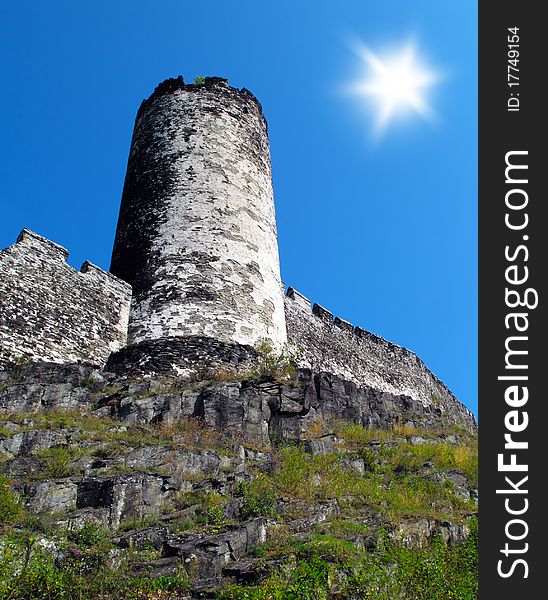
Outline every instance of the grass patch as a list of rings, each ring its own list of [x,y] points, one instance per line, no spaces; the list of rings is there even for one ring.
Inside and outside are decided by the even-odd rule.
[[[172,422],[161,422],[157,424],[126,424],[108,417],[98,417],[88,414],[83,414],[75,410],[56,410],[10,414],[0,414],[0,436],[10,437],[17,433],[35,430],[78,430],[78,441],[98,442],[104,445],[104,449],[97,450],[97,457],[108,458],[129,448],[136,449],[148,446],[169,446],[173,448],[198,449],[215,449],[231,455],[234,441],[226,439],[223,434],[207,427],[201,419],[189,417]],[[13,423],[19,427],[16,432],[11,429],[1,427],[1,423]]]
[[[332,427],[335,434],[346,442],[351,445],[359,445],[368,444],[374,441],[381,442],[389,442],[396,441],[401,442],[403,438],[413,437],[422,437],[429,441],[441,441],[445,436],[456,435],[463,438],[468,443],[472,444],[477,441],[477,436],[455,425],[447,428],[438,428],[426,429],[400,423],[395,423],[393,427],[385,429],[365,427],[359,424],[341,421],[333,423]]]
[[[403,467],[410,470],[415,470],[423,466],[427,461],[431,461],[438,471],[458,470],[464,473],[471,484],[477,485],[478,461],[478,449],[476,444],[461,443],[457,445],[441,442],[436,444],[422,444],[418,445],[406,444],[401,444],[392,451],[392,455],[389,460],[393,468]]]
[[[311,456],[298,447],[285,447],[277,453],[275,459],[277,467],[273,480],[277,495],[310,502],[348,497],[354,497],[359,504],[372,507],[388,518],[393,519],[400,516],[425,516],[460,521],[463,515],[475,509],[473,503],[465,501],[453,493],[450,482],[431,481],[415,473],[404,470],[396,471],[394,467],[401,464],[401,457],[397,453],[392,464],[381,466],[372,471],[361,474],[341,464],[341,454],[333,453],[320,456]]]
[[[130,564],[126,561],[116,567],[110,564],[103,545],[92,545],[72,553],[61,561],[55,560],[54,555],[32,538],[19,538],[12,536],[2,538],[0,545],[0,598],[16,600],[93,600],[99,598],[109,599],[122,598],[130,600],[155,600],[168,597],[188,591],[190,585],[188,577],[183,569],[173,576],[161,576],[154,579],[144,576],[132,577],[129,572]]]
[[[23,517],[24,512],[23,504],[17,495],[12,492],[11,487],[11,481],[7,479],[4,475],[0,474],[0,526],[12,525],[18,522]]]
[[[78,469],[73,463],[87,454],[85,450],[78,446],[64,447],[66,446],[56,446],[37,451],[36,456],[42,460],[42,466],[40,474],[40,478],[52,478],[54,479],[73,476],[79,473]]]
[[[473,522],[470,535],[464,543],[449,547],[439,538],[426,548],[418,550],[410,550],[381,538],[375,552],[364,552],[347,542],[342,542],[330,536],[313,536],[309,541],[294,546],[296,564],[272,575],[258,586],[229,585],[219,596],[223,600],[322,600],[335,595],[339,598],[357,598],[375,600],[476,600],[478,591],[478,547],[477,522]]]
[[[12,413],[11,414],[5,413],[0,414],[0,423],[16,423],[19,427],[17,433],[35,430],[56,430],[75,429],[89,432],[102,431],[109,427],[113,426],[116,422],[108,418],[99,418],[74,410],[67,410],[55,409],[36,412]],[[10,431],[10,436],[14,433]]]
[[[240,484],[238,492],[243,496],[242,515],[243,520],[258,517],[277,517],[277,512],[276,507],[277,499],[276,490],[273,481],[263,473],[258,473],[254,479],[248,482]]]
[[[161,520],[160,515],[147,515],[143,517],[138,519],[127,519],[123,521],[120,525],[118,529],[119,532],[128,532],[133,530],[137,530],[155,526],[160,524]]]

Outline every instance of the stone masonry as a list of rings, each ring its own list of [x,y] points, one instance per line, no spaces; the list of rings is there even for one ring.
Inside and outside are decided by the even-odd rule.
[[[258,101],[250,92],[229,87],[225,79],[207,78],[203,84],[185,85],[181,77],[163,82],[141,106],[136,118],[110,271],[132,285],[133,293],[128,340],[132,344],[155,339],[182,336],[205,336],[226,342],[253,345],[262,338],[269,338],[278,348],[285,342],[286,334],[280,276],[267,124]]]
[[[205,78],[204,83],[185,84],[182,77],[165,80],[141,106],[136,119],[109,275],[86,261],[79,274],[66,263],[67,250],[25,229],[14,246],[0,252],[0,369],[7,359],[18,356],[61,363],[80,361],[95,364],[120,375],[129,373],[172,374],[192,379],[223,370],[227,365],[244,376],[258,356],[257,342],[268,338],[277,352],[287,344],[298,358],[298,366],[316,373],[331,373],[362,388],[411,399],[433,414],[461,416],[464,421],[474,420],[471,414],[414,353],[335,316],[290,287],[284,297],[280,276],[267,124],[258,101],[248,90],[231,88],[223,78]]]
[[[127,328],[131,290],[130,285],[86,261],[79,272],[66,263],[68,252],[60,246],[24,228],[13,246],[0,251],[0,368],[7,360],[20,357],[62,363],[80,361],[103,366],[111,352],[118,350],[126,344]]]
[[[289,287],[285,300],[286,319],[289,343],[300,355],[299,362],[301,367],[309,368],[316,372],[327,372],[335,374],[360,386],[371,388],[392,394],[410,396],[425,406],[437,407],[445,411],[460,410],[464,419],[472,415],[455,397],[444,383],[429,370],[418,356],[409,350],[348,322],[333,315],[318,304],[311,305],[311,301],[295,290]]]

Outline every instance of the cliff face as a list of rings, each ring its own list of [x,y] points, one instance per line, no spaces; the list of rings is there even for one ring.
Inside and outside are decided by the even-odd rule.
[[[0,451],[3,473],[12,481],[12,493],[24,499],[25,520],[12,520],[12,526],[24,537],[30,516],[41,523],[38,536],[49,549],[46,556],[33,554],[33,560],[52,560],[56,570],[71,570],[77,556],[91,574],[100,567],[104,597],[127,597],[147,580],[159,589],[172,589],[172,598],[243,598],[254,589],[266,589],[282,577],[286,586],[296,584],[292,578],[326,545],[348,544],[354,576],[333,557],[321,560],[331,575],[323,593],[332,598],[359,598],[355,577],[360,568],[367,574],[369,561],[386,560],[386,569],[394,568],[381,548],[428,548],[433,537],[440,536],[457,552],[468,535],[477,496],[475,466],[475,422],[461,409],[426,405],[410,397],[367,388],[325,372],[315,373],[308,369],[280,371],[277,364],[244,379],[233,372],[210,370],[200,380],[101,371],[87,365],[17,364],[0,373]],[[101,548],[81,542],[91,535],[102,536]],[[89,597],[97,597],[99,583],[87,579]],[[238,595],[222,596],[227,585]],[[114,596],[114,586],[129,586]]]
[[[172,377],[136,378],[106,372],[79,365],[45,365],[22,367],[23,374],[14,383],[4,371],[5,382],[0,393],[0,401],[4,411],[20,412],[57,409],[85,411],[94,407],[95,414],[141,424],[172,424],[183,418],[199,418],[207,427],[250,443],[268,447],[280,440],[290,443],[297,443],[311,438],[318,430],[328,431],[338,420],[370,428],[392,429],[399,425],[428,429],[455,427],[472,432],[476,430],[475,420],[456,403],[452,411],[439,407],[425,406],[408,396],[396,395],[357,385],[329,373],[314,373],[306,369],[298,369],[293,382],[276,381],[271,375],[255,380],[241,380],[235,375],[226,375],[228,381],[215,382],[210,379],[200,382],[190,382]]]

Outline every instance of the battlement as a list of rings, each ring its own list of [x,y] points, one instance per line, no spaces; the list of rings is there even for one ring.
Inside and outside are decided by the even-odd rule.
[[[305,296],[291,287],[287,287],[286,296],[294,301],[296,306],[308,314],[312,311],[311,303],[309,299]]]
[[[218,90],[222,90],[230,93],[236,98],[240,98],[245,101],[250,100],[255,103],[266,126],[266,120],[263,114],[262,105],[255,95],[246,88],[239,88],[233,87],[228,84],[228,79],[217,77],[205,77],[201,83],[185,83],[182,74],[174,78],[169,78],[158,84],[152,94],[147,98],[143,100],[137,114],[137,120],[148,107],[156,100],[165,95],[173,94],[179,91],[198,93],[205,91]]]
[[[93,278],[99,283],[105,285],[113,286],[119,289],[120,293],[125,294],[131,297],[132,289],[129,284],[109,272],[86,260],[82,265],[79,273],[84,276],[88,276],[89,278]]]
[[[468,420],[472,418],[470,413],[455,397],[444,383],[432,373],[415,353],[334,315],[328,310],[316,303],[312,304],[307,297],[290,286],[285,295],[285,311],[288,339],[288,343],[300,350],[302,356],[299,366],[310,368],[315,372],[324,371],[336,374],[359,385],[367,386],[393,394],[410,396],[435,411],[460,412]]]
[[[294,302],[294,306],[303,312],[307,317],[314,316],[325,324],[331,325],[356,336],[360,340],[366,339],[370,343],[384,346],[392,352],[400,353],[404,356],[410,357],[420,363],[423,364],[420,358],[412,351],[402,346],[398,345],[359,326],[355,326],[351,323],[333,314],[322,306],[316,303],[313,304],[308,298],[290,286],[286,292],[286,297],[290,299]]]
[[[32,248],[38,252],[48,256],[53,260],[66,261],[69,255],[68,250],[52,241],[26,228],[24,228],[17,237],[16,244],[22,244]]]
[[[66,262],[69,254],[65,248],[27,229],[23,229],[14,245],[0,251],[0,365],[11,358],[18,357],[55,362],[86,362],[103,366],[112,351],[120,349],[126,343],[131,287],[130,285],[86,260],[79,272]]]

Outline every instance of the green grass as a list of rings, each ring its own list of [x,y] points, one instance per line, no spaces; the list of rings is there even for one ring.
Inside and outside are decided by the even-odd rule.
[[[438,471],[457,470],[463,472],[471,483],[477,485],[478,461],[478,455],[477,436],[462,431],[454,427],[446,430],[440,429],[429,430],[403,426],[385,430],[366,428],[358,424],[338,423],[335,428],[338,435],[370,464],[370,468],[374,470],[378,468],[380,459],[386,459],[392,468],[403,467],[412,470],[420,468],[428,461],[432,461]],[[449,434],[457,434],[462,440],[456,444],[447,442],[443,439]],[[406,440],[411,436],[419,436],[426,439],[426,443],[412,444]],[[381,448],[372,448],[369,444],[373,441],[381,442]],[[388,442],[398,442],[397,446],[387,446]]]
[[[9,422],[18,424],[19,428],[18,432],[49,429],[53,430],[76,429],[87,431],[101,431],[118,423],[108,418],[98,418],[91,415],[74,410],[53,409],[36,412],[8,413],[0,413],[0,423],[4,423]]]
[[[456,425],[445,428],[421,428],[397,423],[391,428],[384,429],[365,427],[362,425],[345,421],[338,421],[331,424],[335,434],[349,444],[354,445],[360,445],[367,444],[373,441],[387,442],[394,441],[400,442],[411,436],[415,436],[422,437],[429,441],[439,441],[442,437],[450,435],[458,435],[472,444],[476,436]]]
[[[72,446],[68,447],[62,446],[56,446],[37,451],[35,455],[39,458],[43,459],[42,466],[39,476],[40,479],[49,478],[55,479],[77,475],[79,472],[78,468],[73,463],[87,454],[86,450],[78,446]]]
[[[2,538],[0,546],[0,600],[94,600],[101,598],[110,600],[119,599],[138,600],[167,598],[171,595],[189,590],[189,579],[183,568],[173,576],[161,576],[155,579],[144,576],[131,576],[128,569],[130,565],[126,561],[118,566],[110,563],[104,546],[96,545],[81,548],[77,554],[73,552],[69,558],[58,561],[34,539],[13,536]]]
[[[456,445],[445,442],[434,444],[422,444],[418,445],[404,444],[400,445],[394,455],[392,460],[395,465],[405,466],[410,469],[416,469],[424,465],[425,462],[432,461],[438,471],[457,470],[463,472],[467,477],[471,483],[477,484],[478,462],[478,449],[476,444],[464,443]]]
[[[472,600],[477,598],[477,521],[471,520],[470,535],[464,543],[447,546],[439,537],[423,548],[411,550],[389,540],[382,532],[377,533],[378,543],[374,551],[366,551],[349,541],[342,540],[331,534],[314,534],[302,542],[280,537],[274,541],[287,559],[258,585],[228,585],[216,596],[221,600],[326,600],[335,592],[340,599],[361,598],[383,600]],[[0,599],[13,600],[47,599],[90,600],[94,598],[114,599],[119,598],[156,600],[187,591],[191,583],[183,569],[174,575],[155,578],[130,576],[132,563],[158,559],[158,551],[151,549],[129,552],[116,568],[109,560],[109,534],[95,525],[86,525],[80,529],[66,532],[64,538],[56,534],[56,545],[66,557],[59,561],[41,545],[36,537],[20,534],[0,537]],[[252,553],[258,562],[257,570],[267,569],[270,562],[268,552],[261,548]]]
[[[440,539],[411,551],[384,536],[381,526],[392,532],[399,522],[427,517],[463,524],[477,507],[455,495],[452,482],[429,475],[454,470],[464,473],[470,485],[477,485],[477,450],[475,437],[460,431],[458,443],[450,443],[444,438],[451,430],[420,430],[402,425],[390,430],[368,429],[358,425],[338,423],[334,430],[345,446],[324,455],[310,455],[297,445],[273,450],[273,472],[256,469],[249,480],[224,486],[221,492],[195,492],[175,495],[163,512],[191,508],[172,521],[164,521],[173,532],[198,531],[211,535],[235,524],[225,516],[227,502],[240,498],[241,521],[263,516],[276,521],[278,526],[269,528],[267,545],[256,547],[251,554],[266,569],[273,560],[288,562],[269,574],[259,586],[229,586],[218,596],[224,600],[321,600],[336,592],[338,598],[377,598],[381,600],[470,600],[477,595],[477,528],[473,521],[471,535],[464,544],[447,547]],[[0,475],[0,599],[36,598],[61,599],[121,598],[160,599],[188,589],[189,581],[184,573],[157,579],[131,576],[132,563],[159,558],[158,550],[127,551],[116,569],[110,561],[112,534],[91,524],[66,532],[27,512],[7,478]],[[86,455],[110,459],[146,446],[203,450],[208,447],[233,456],[233,449],[219,433],[210,431],[199,419],[185,419],[173,424],[122,427],[119,421],[76,412],[55,410],[15,415],[0,415],[0,423],[14,422],[22,432],[35,429],[74,430],[74,446],[55,446],[35,453],[44,466],[37,479],[70,477],[79,474],[78,461]],[[337,500],[338,513],[313,527],[311,532],[295,537],[287,523],[293,519],[308,518],[311,505]],[[164,523],[157,514],[140,520],[123,522],[121,531]],[[54,541],[67,560],[57,561],[36,541],[44,537]],[[379,539],[375,549],[363,550],[357,541],[371,535]],[[205,472],[185,479],[196,483],[208,477]],[[412,444],[411,436],[422,436],[426,443]],[[364,469],[352,468],[352,461],[362,460]],[[3,427],[5,436],[14,434],[9,427]]]
[[[17,495],[12,492],[11,487],[11,482],[5,476],[0,474],[0,526],[12,525],[18,522],[23,517],[24,511],[23,504]]]
[[[329,536],[313,536],[309,541],[293,546],[296,563],[270,575],[265,582],[255,586],[231,585],[218,595],[221,600],[327,600],[330,594],[336,593],[341,600],[355,598],[378,600],[476,600],[478,591],[477,575],[478,551],[477,522],[472,521],[470,536],[464,543],[450,547],[437,538],[426,548],[411,550],[382,539],[374,552],[361,551],[356,546]]]
[[[372,507],[389,520],[402,516],[422,516],[459,521],[467,514],[475,509],[475,505],[455,495],[449,482],[428,480],[416,473],[396,470],[408,456],[408,452],[421,447],[409,446],[401,450],[390,448],[385,454],[386,464],[378,463],[374,469],[368,471],[363,475],[341,464],[341,453],[332,453],[320,456],[311,456],[297,446],[285,448],[279,451],[276,458],[277,470],[273,479],[278,494],[287,499],[297,499],[310,502],[348,497],[355,497],[357,504]],[[443,466],[454,463],[448,460]]]
[[[47,459],[45,469],[38,478],[68,476],[76,474],[69,469],[69,463],[86,454],[105,459],[123,455],[133,450],[149,446],[164,446],[174,449],[182,449],[195,450],[212,449],[227,456],[233,456],[233,442],[224,438],[222,434],[207,427],[199,418],[185,418],[173,423],[147,424],[124,424],[108,417],[99,418],[91,414],[81,413],[75,410],[61,410],[57,409],[40,412],[29,412],[14,414],[0,414],[0,437],[10,437],[17,433],[35,430],[74,430],[74,440],[80,444],[78,454],[73,456],[63,448],[52,448],[35,452],[37,457]],[[18,425],[17,431],[1,427],[2,423],[9,423]]]
[[[257,517],[278,517],[276,506],[277,498],[275,486],[271,478],[262,473],[258,473],[253,480],[240,484],[238,491],[243,498],[242,513],[242,517],[245,519]]]

